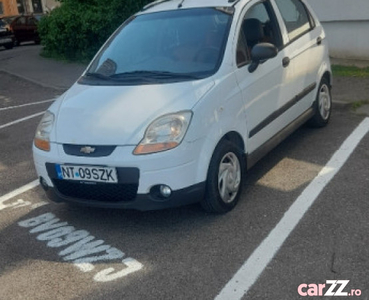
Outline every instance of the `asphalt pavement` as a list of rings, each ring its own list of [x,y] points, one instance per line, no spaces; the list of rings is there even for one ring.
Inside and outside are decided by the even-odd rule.
[[[0,70],[7,73],[18,77],[46,88],[51,88],[61,92],[67,90],[80,76],[85,69],[87,65],[76,63],[72,63],[50,59],[40,56],[40,54],[43,46],[30,44],[15,48],[9,51],[3,51],[2,54],[0,64]]]

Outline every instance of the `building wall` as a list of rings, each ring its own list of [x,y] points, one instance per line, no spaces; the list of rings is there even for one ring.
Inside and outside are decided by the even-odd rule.
[[[0,0],[1,3],[2,1],[3,10],[3,14],[0,14],[0,16],[4,16],[17,15],[18,13],[17,3],[16,0]]]
[[[60,6],[60,2],[59,2],[52,0],[42,0],[43,5],[44,9],[45,12],[49,12],[55,8],[59,6]]]
[[[330,49],[330,54],[332,57],[343,58],[364,59],[369,61],[369,0],[306,0],[314,10],[326,31]]]
[[[5,16],[16,15],[22,13],[22,12],[18,10],[18,5],[17,0],[0,0],[0,1],[3,5],[3,14],[0,14],[0,16]],[[40,0],[42,9],[42,12],[46,13],[49,12],[60,5],[60,2],[58,2],[54,0]],[[22,0],[18,1],[23,4],[22,5],[24,9],[24,13],[29,14],[34,12],[35,10],[35,5],[38,5],[37,1],[27,0]]]

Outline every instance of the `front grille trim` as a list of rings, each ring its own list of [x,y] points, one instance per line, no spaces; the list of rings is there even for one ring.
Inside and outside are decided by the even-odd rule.
[[[94,201],[110,203],[124,202],[128,202],[132,201],[136,198],[138,189],[138,183],[120,183],[116,184],[110,183],[98,183],[78,181],[74,181],[59,179],[52,179],[54,186],[59,194],[65,197],[77,199],[85,201]]]
[[[110,145],[83,145],[67,144],[63,144],[63,148],[64,152],[68,155],[74,156],[85,157],[103,157],[110,156],[116,148],[118,146]],[[81,148],[83,148],[84,147],[90,147],[94,149],[94,151],[90,153],[85,153],[81,152]]]

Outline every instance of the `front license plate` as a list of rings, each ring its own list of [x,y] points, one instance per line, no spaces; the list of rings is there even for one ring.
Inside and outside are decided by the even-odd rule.
[[[117,183],[118,181],[117,172],[115,168],[108,167],[90,166],[66,165],[60,165],[56,164],[55,166],[57,174],[58,179],[72,180],[81,181],[102,182],[107,183]]]

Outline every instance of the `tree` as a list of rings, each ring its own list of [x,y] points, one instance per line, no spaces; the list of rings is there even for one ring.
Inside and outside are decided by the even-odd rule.
[[[152,1],[148,0],[61,0],[62,5],[54,10],[40,21],[38,28],[44,50],[44,55],[64,59],[76,61],[89,61],[112,33],[130,16],[138,11],[145,5]]]

